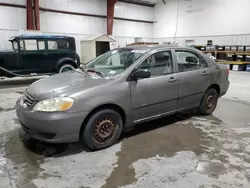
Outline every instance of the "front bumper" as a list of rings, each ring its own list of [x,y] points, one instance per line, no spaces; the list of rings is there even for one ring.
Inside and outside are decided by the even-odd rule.
[[[89,112],[72,113],[58,112],[53,112],[49,113],[45,112],[37,112],[27,108],[23,107],[20,103],[20,99],[18,99],[16,106],[16,113],[24,131],[28,133],[30,137],[46,142],[53,143],[63,143],[74,142],[79,141],[80,130],[83,122]]]

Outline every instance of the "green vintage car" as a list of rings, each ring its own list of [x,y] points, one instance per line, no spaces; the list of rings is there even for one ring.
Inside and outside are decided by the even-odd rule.
[[[13,51],[0,51],[0,78],[8,77],[23,76],[46,75],[59,73],[67,71],[78,68],[80,65],[80,60],[79,56],[76,52],[76,48],[75,41],[74,37],[67,36],[51,35],[21,35],[13,37],[9,40],[12,43]]]

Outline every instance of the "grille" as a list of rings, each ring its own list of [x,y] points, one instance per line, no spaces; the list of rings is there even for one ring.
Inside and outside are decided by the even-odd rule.
[[[34,97],[33,97],[26,91],[25,90],[23,101],[24,99],[24,103],[29,107],[33,106],[35,101]]]

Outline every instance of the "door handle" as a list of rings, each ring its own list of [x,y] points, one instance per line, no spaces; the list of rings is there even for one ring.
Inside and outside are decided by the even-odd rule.
[[[177,79],[173,77],[172,76],[169,80],[170,83],[173,83],[177,81]]]
[[[48,53],[44,53],[44,55],[48,55]]]
[[[204,76],[208,75],[208,72],[207,71],[203,71],[202,75]]]

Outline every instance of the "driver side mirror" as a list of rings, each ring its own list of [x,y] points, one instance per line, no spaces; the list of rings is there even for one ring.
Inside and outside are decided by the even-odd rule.
[[[142,79],[145,78],[150,78],[151,76],[151,72],[147,70],[143,69],[139,69],[133,73],[133,78],[136,80],[142,78]]]

